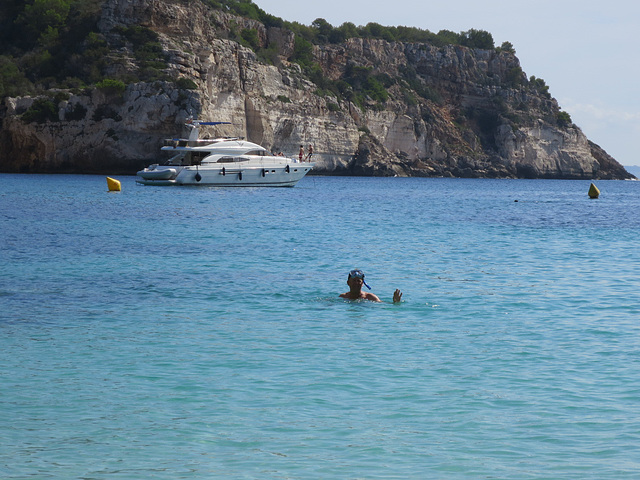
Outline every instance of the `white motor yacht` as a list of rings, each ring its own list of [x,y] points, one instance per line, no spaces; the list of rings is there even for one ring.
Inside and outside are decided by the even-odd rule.
[[[166,139],[161,151],[175,153],[165,164],[154,164],[137,172],[138,184],[163,186],[176,185],[243,186],[292,187],[313,168],[314,163],[301,162],[297,159],[273,155],[260,145],[237,138],[199,139],[199,125],[213,125],[224,124],[229,122],[210,122],[192,121],[186,124],[192,128],[188,139]]]

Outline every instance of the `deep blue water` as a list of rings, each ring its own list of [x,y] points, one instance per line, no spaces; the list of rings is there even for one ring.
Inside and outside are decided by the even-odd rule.
[[[554,181],[307,177],[291,189],[142,187],[122,176],[123,192],[107,192],[104,176],[0,175],[0,479],[79,479],[633,479],[640,478],[640,252],[640,182],[599,181],[600,199],[587,198],[588,181]],[[374,292],[387,301],[382,304],[342,301],[348,270],[362,268]],[[404,291],[403,304],[389,303],[395,287]]]

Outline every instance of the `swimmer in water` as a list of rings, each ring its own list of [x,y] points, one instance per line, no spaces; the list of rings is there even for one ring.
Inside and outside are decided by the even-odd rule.
[[[360,269],[356,269],[349,272],[347,283],[350,287],[350,291],[342,294],[339,297],[352,300],[364,299],[376,302],[381,302],[380,298],[376,295],[372,293],[362,291],[362,285],[366,286],[370,290],[371,288],[364,282],[364,274]],[[398,289],[396,289],[393,295],[393,302],[397,303],[401,302],[402,292]]]

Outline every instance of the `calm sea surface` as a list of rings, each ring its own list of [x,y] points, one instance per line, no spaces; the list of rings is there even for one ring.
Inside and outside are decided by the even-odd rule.
[[[554,181],[307,177],[291,189],[141,187],[130,177],[121,177],[123,192],[108,193],[104,176],[0,175],[0,479],[639,479],[640,470],[640,182],[596,182],[602,193],[598,201],[587,198],[588,181]],[[365,270],[367,282],[386,303],[348,302],[336,297],[347,290],[347,272],[355,267]],[[396,287],[404,291],[403,304],[389,303]]]

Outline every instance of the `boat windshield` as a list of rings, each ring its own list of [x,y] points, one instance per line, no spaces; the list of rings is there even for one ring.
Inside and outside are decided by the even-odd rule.
[[[171,166],[178,166],[182,164],[184,153],[179,154],[172,157],[164,163],[164,165]]]
[[[205,157],[209,155],[209,152],[203,151],[202,152],[196,151],[188,151],[187,153],[183,152],[170,158],[164,165],[181,166],[200,165]]]

